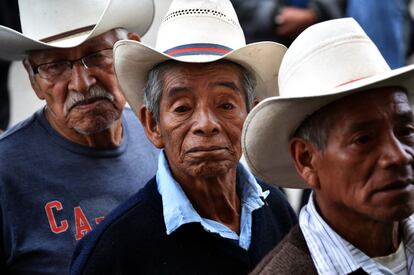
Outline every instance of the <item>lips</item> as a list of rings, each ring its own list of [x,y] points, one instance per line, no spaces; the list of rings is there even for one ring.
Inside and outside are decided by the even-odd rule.
[[[187,151],[187,153],[196,153],[209,152],[213,152],[221,150],[225,150],[227,149],[226,147],[216,146],[197,146],[199,147],[194,147]]]
[[[70,107],[69,111],[70,111],[74,108],[83,106],[93,104],[99,101],[104,100],[111,101],[108,98],[104,97],[92,97],[94,98],[89,98],[78,102],[72,106]]]
[[[414,183],[413,179],[407,179],[405,180],[401,180],[395,181],[378,190],[380,192],[389,192],[403,190],[413,185],[414,185]]]

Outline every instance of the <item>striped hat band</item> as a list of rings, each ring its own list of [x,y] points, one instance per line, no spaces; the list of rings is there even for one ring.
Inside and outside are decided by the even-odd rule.
[[[196,44],[191,44],[181,45],[164,51],[164,53],[170,56],[175,57],[194,55],[213,55],[222,56],[234,50],[230,48],[222,45],[209,43],[194,43]]]

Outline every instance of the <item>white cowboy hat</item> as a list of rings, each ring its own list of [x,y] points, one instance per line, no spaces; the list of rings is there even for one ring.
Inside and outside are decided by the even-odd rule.
[[[409,66],[394,70],[391,70],[377,48],[354,19],[346,18],[323,22],[310,27],[297,37],[288,50],[282,62],[279,75],[279,85],[280,97],[274,97],[264,100],[253,109],[246,119],[242,135],[242,143],[245,159],[255,175],[267,182],[279,186],[293,188],[308,188],[306,182],[298,175],[288,149],[289,140],[303,121],[307,117],[322,107],[342,97],[369,89],[383,87],[401,87],[411,93],[414,89],[414,66]]]
[[[133,32],[143,35],[147,31],[151,24],[154,16],[154,5],[153,0],[19,0],[19,5],[22,33],[0,25],[0,59],[13,60],[18,60],[22,59],[26,56],[28,51],[58,48],[69,48],[77,46],[89,39],[112,29],[121,27]]]
[[[115,70],[118,80],[128,102],[137,115],[143,101],[143,95],[149,71],[159,63],[169,60],[192,63],[203,63],[221,60],[229,60],[241,65],[255,75],[257,83],[256,94],[259,99],[278,94],[277,87],[277,76],[282,57],[286,51],[286,47],[280,44],[272,42],[264,42],[246,45],[245,38],[234,9],[229,0],[174,0],[171,5],[159,29],[155,49],[136,41],[124,40],[118,41],[114,47],[114,58]]]

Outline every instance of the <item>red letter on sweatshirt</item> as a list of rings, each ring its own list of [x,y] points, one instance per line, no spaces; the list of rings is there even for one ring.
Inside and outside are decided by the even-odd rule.
[[[49,202],[45,205],[45,209],[49,223],[52,232],[56,234],[58,234],[64,232],[68,229],[68,221],[66,220],[62,220],[60,224],[61,225],[57,225],[56,220],[54,216],[52,208],[53,209],[54,208],[58,211],[62,210],[63,209],[62,204],[58,201],[51,201],[53,202]]]
[[[79,240],[84,237],[87,233],[91,231],[92,229],[88,221],[81,208],[79,206],[74,209],[75,222],[76,228],[76,232],[75,239],[78,240]]]

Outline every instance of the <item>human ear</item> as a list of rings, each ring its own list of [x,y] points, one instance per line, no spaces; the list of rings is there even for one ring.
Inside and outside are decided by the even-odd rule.
[[[306,181],[311,188],[315,189],[319,189],[319,179],[315,162],[318,156],[319,152],[315,146],[310,142],[300,138],[292,138],[289,143],[289,148],[290,154],[295,164],[295,167],[300,176]]]
[[[37,96],[40,100],[44,100],[45,98],[44,94],[40,88],[39,84],[38,84],[34,74],[32,66],[29,61],[28,58],[26,58],[22,61],[24,66],[24,67],[28,74],[31,85]]]
[[[145,131],[145,133],[148,138],[153,144],[156,147],[160,149],[164,148],[164,144],[161,133],[159,127],[159,122],[156,122],[156,121],[152,113],[147,109],[145,105],[142,105],[139,111],[139,118],[143,127]]]

